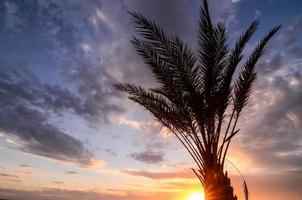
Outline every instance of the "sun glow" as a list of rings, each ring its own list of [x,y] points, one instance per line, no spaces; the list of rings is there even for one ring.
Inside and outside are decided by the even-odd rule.
[[[195,193],[191,193],[188,198],[187,200],[205,200],[204,193],[200,192],[193,192]]]

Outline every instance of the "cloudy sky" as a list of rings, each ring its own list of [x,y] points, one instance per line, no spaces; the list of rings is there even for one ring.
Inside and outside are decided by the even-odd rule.
[[[189,193],[203,189],[189,169],[195,165],[174,137],[167,136],[161,126],[143,109],[127,100],[125,96],[112,88],[112,82],[123,81],[141,84],[147,87],[155,84],[147,68],[136,54],[128,39],[134,32],[127,10],[136,10],[153,19],[169,33],[176,33],[195,50],[196,48],[198,18],[201,0],[24,0],[0,0],[0,7],[0,198],[31,200],[72,200],[76,199],[105,200],[186,200]],[[249,106],[245,111],[240,122],[240,133],[232,144],[228,157],[241,171],[250,186],[251,199],[258,200],[288,199],[299,200],[302,195],[302,6],[302,0],[209,0],[211,13],[216,22],[224,21],[229,29],[229,38],[232,43],[253,19],[260,19],[260,26],[247,48],[246,53],[250,51],[261,37],[274,25],[282,24],[282,29],[271,43],[268,51],[257,66],[258,77]],[[242,196],[242,183],[237,171],[227,162],[227,168],[232,177],[236,192]]]

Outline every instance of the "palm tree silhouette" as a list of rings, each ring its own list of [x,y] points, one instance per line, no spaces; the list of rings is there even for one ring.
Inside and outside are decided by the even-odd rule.
[[[226,29],[224,23],[213,24],[210,17],[207,1],[204,0],[200,16],[198,36],[198,56],[194,55],[192,51],[175,35],[168,35],[152,21],[135,12],[130,12],[140,38],[133,36],[131,41],[139,54],[150,68],[161,87],[147,89],[131,84],[125,84],[119,83],[115,84],[116,88],[127,93],[130,99],[144,107],[154,115],[157,120],[178,138],[194,160],[198,168],[193,170],[204,187],[206,200],[237,200],[227,173],[224,169],[224,164],[229,146],[232,139],[239,131],[237,127],[238,119],[250,96],[252,85],[256,77],[255,66],[258,60],[263,54],[268,42],[281,26],[275,27],[260,41],[251,54],[243,64],[236,78],[234,74],[236,69],[243,57],[243,49],[257,28],[259,21],[254,21],[240,37],[232,50],[228,46]],[[245,187],[247,200],[247,187]]]

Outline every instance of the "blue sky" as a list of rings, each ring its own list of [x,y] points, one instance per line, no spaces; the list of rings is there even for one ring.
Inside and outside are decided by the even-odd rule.
[[[197,181],[188,175],[188,169],[194,164],[175,138],[166,135],[164,129],[143,109],[127,100],[125,96],[112,88],[112,84],[117,81],[138,83],[148,87],[154,86],[155,82],[147,68],[136,54],[128,39],[134,32],[127,10],[136,10],[153,19],[168,32],[180,35],[192,48],[196,49],[199,8],[202,3],[198,0],[128,0],[86,0],[61,0],[1,0],[0,5],[0,112],[0,196],[17,199],[24,196],[28,199],[41,199],[41,195],[48,199],[57,199],[50,194],[66,196],[72,199],[73,195],[90,195],[92,199],[151,199],[159,193],[163,199],[175,200],[178,194],[188,192],[179,186],[179,182],[191,189],[198,187]],[[275,25],[282,25],[281,31],[273,40],[257,67],[258,77],[250,103],[240,122],[241,133],[234,141],[230,150],[229,159],[239,167],[251,183],[252,198],[262,200],[271,200],[282,196],[297,200],[302,195],[299,187],[302,183],[302,101],[302,58],[302,0],[209,0],[211,14],[215,21],[224,21],[228,27],[231,45],[252,20],[260,19],[260,26],[247,48],[247,55],[263,35]],[[240,186],[236,172],[230,167],[236,185]],[[271,187],[266,190],[261,189],[261,183],[265,187]],[[141,189],[144,183],[149,189]],[[274,188],[279,190],[273,193]]]

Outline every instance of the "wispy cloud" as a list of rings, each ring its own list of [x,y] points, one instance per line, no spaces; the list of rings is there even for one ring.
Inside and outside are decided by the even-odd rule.
[[[77,174],[79,172],[75,171],[65,171],[66,174],[72,174],[70,175],[74,174]]]
[[[159,152],[149,151],[146,151],[142,152],[129,154],[129,156],[138,161],[149,164],[153,164],[158,163],[164,161],[164,157],[163,153]]]
[[[130,175],[135,176],[139,176],[148,178],[153,179],[195,179],[195,177],[194,173],[190,170],[181,171],[173,172],[164,172],[148,171],[134,170],[128,169],[124,169],[126,170],[121,170],[121,172]]]
[[[122,116],[118,118],[118,123],[123,125],[127,125],[142,132],[152,133],[154,134],[160,132],[160,131],[162,127],[159,123],[154,120],[147,121],[143,120],[139,121],[137,120],[129,119],[123,116]]]

